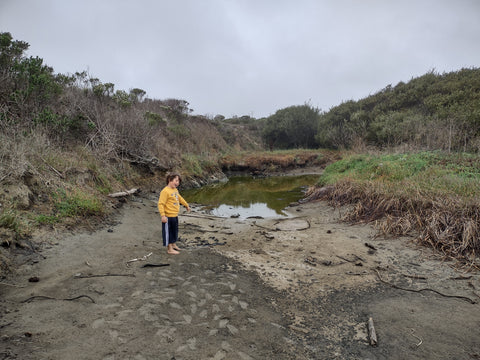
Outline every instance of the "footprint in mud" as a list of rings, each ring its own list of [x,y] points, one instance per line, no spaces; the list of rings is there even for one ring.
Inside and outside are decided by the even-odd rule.
[[[218,359],[237,358],[243,359],[264,358],[274,349],[284,342],[286,334],[285,328],[276,324],[282,321],[280,315],[272,310],[267,300],[258,296],[253,282],[242,275],[224,270],[226,266],[217,266],[216,262],[222,258],[216,255],[210,255],[212,262],[205,270],[205,264],[189,263],[171,264],[170,268],[140,273],[137,277],[145,276],[145,289],[133,291],[130,296],[126,296],[109,319],[107,315],[94,321],[92,325],[98,328],[104,327],[109,331],[111,339],[121,345],[126,344],[138,337],[134,328],[142,327],[152,335],[151,339],[166,357]],[[151,355],[151,349],[139,352],[146,358]],[[126,324],[132,324],[130,330],[125,330]],[[220,270],[215,272],[212,267]]]

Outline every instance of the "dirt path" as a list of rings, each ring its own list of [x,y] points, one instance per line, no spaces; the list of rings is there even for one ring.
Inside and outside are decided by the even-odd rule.
[[[321,203],[312,203],[290,208],[292,217],[286,220],[216,218],[204,213],[198,205],[191,213],[180,215],[182,254],[168,257],[161,245],[161,229],[156,207],[156,195],[149,199],[135,198],[125,205],[114,224],[92,233],[64,234],[51,238],[38,259],[31,259],[19,269],[18,273],[1,283],[0,359],[307,359],[480,359],[480,306],[467,300],[479,300],[480,278],[479,274],[462,274],[435,259],[428,250],[415,248],[407,239],[374,239],[370,226],[351,226],[337,222],[340,213]],[[378,347],[369,346],[366,322],[373,317],[378,339]],[[386,282],[410,290],[430,289],[417,292],[390,287]],[[28,282],[31,277],[38,277],[39,282]],[[146,256],[145,260],[128,262]]]

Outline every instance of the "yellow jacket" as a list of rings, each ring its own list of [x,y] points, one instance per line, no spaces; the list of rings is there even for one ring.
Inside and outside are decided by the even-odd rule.
[[[161,191],[158,203],[158,209],[161,216],[174,217],[178,216],[180,208],[180,204],[188,208],[188,204],[179,193],[177,188],[172,188],[167,186]]]

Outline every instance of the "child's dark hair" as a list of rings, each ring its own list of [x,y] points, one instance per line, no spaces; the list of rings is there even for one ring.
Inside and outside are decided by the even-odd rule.
[[[168,175],[167,173],[166,179],[166,183],[167,185],[173,180],[177,177],[178,177],[179,181],[180,184],[182,180],[180,175],[177,173],[169,173]]]

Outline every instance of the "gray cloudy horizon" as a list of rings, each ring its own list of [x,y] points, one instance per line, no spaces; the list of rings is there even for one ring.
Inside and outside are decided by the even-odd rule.
[[[480,0],[407,0],[402,2],[391,0],[276,0],[178,0],[174,1],[154,0],[0,0],[0,32],[10,32],[14,39],[30,43],[28,55],[41,57],[57,73],[72,73],[86,71],[104,83],[113,82],[116,90],[143,89],[149,98],[159,99],[176,98],[188,101],[195,114],[212,116],[221,114],[227,117],[249,115],[257,118],[268,116],[285,107],[307,103],[326,111],[344,101],[361,99],[399,81],[405,82],[433,70],[440,73],[480,66]]]

